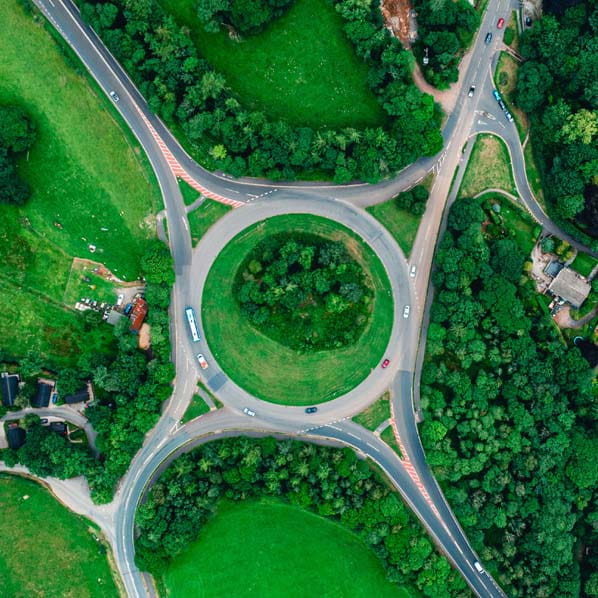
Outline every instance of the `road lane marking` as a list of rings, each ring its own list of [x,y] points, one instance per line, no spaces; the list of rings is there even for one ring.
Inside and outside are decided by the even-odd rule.
[[[368,442],[366,442],[367,446],[368,446],[377,452],[380,452],[380,450],[376,447]]]

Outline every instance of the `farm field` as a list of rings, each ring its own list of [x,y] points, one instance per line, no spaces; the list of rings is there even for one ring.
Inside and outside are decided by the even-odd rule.
[[[297,214],[272,218],[253,225],[241,233],[226,246],[212,266],[204,287],[202,302],[202,326],[212,352],[221,367],[231,379],[256,397],[280,404],[307,405],[333,399],[349,391],[362,381],[379,362],[387,346],[393,322],[393,301],[386,271],[374,252],[356,235],[341,225],[320,217]],[[242,314],[232,292],[232,286],[237,270],[247,255],[259,241],[267,236],[290,231],[303,231],[341,241],[349,248],[352,256],[370,276],[374,293],[370,318],[360,339],[352,345],[337,350],[300,353],[278,343],[254,328]]]
[[[226,76],[227,83],[238,95],[244,105],[251,109],[263,111],[270,118],[283,119],[294,125],[321,128],[381,126],[385,123],[384,113],[366,82],[368,69],[342,31],[343,21],[332,5],[324,0],[297,0],[281,18],[272,23],[261,33],[243,38],[241,42],[233,41],[225,30],[215,34],[205,32],[195,10],[196,0],[160,0],[162,6],[179,24],[187,26],[201,55]]]
[[[0,502],[2,509],[0,524],[0,595],[12,598],[28,598],[34,596],[49,598],[114,598],[120,595],[112,575],[104,544],[97,538],[95,530],[87,520],[72,513],[65,508],[42,486],[32,481],[16,476],[0,475]]]
[[[28,15],[17,0],[0,3],[0,43],[3,48],[3,59],[0,65],[0,103],[23,105],[37,126],[37,140],[30,152],[19,164],[19,174],[32,187],[32,195],[24,207],[0,205],[0,217],[4,223],[0,239],[0,278],[4,283],[0,292],[0,306],[8,308],[0,311],[0,330],[10,330],[9,338],[19,337],[13,345],[4,337],[11,358],[19,358],[28,350],[38,351],[43,356],[52,353],[59,362],[69,361],[68,355],[52,343],[53,336],[38,332],[45,326],[63,329],[61,335],[71,350],[82,342],[101,343],[102,334],[95,331],[84,340],[70,335],[84,324],[78,314],[64,310],[63,306],[73,257],[90,258],[103,263],[122,279],[133,280],[138,276],[140,259],[147,239],[154,235],[154,214],[160,201],[159,191],[144,156],[114,118],[112,105],[78,72],[75,58],[68,57],[46,29]],[[20,309],[10,308],[16,292],[23,302]],[[98,249],[92,254],[89,249],[90,243]],[[26,312],[29,305],[34,305],[33,313]]]
[[[258,596],[262,598],[301,598],[310,597],[335,598],[345,596],[353,598],[408,598],[413,595],[405,588],[386,581],[384,569],[375,554],[355,535],[338,524],[297,508],[272,501],[263,500],[221,504],[216,517],[203,528],[200,537],[188,550],[171,564],[164,577],[167,595],[173,598],[218,598]]]

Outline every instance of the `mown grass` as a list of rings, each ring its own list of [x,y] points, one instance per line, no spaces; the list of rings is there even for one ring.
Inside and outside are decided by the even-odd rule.
[[[195,394],[184,415],[181,421],[185,423],[210,411],[209,407],[199,394]]]
[[[389,402],[391,397],[387,391],[384,395],[366,409],[353,418],[353,421],[363,426],[369,430],[373,431],[383,422],[389,419],[391,415]]]
[[[512,173],[511,164],[506,146],[503,141],[494,135],[486,134],[478,134],[463,179],[459,193],[459,197],[472,197],[488,189],[499,189],[517,195]]]
[[[177,180],[185,205],[190,206],[200,197],[201,193],[192,187],[182,179],[178,178]]]
[[[367,213],[368,212],[384,225],[396,241],[406,257],[409,257],[417,232],[421,220],[421,216],[415,216],[407,210],[399,208],[394,198],[382,203],[366,208]]]
[[[387,580],[382,565],[372,550],[359,538],[341,525],[298,508],[266,500],[235,503],[220,503],[216,517],[203,528],[199,539],[182,555],[171,564],[164,577],[167,595],[173,598],[188,598],[198,596],[205,598],[253,597],[268,598],[340,597],[363,598],[408,598],[413,595],[406,587],[393,584]]]
[[[0,289],[0,330],[8,331],[1,344],[12,358],[18,358],[31,349],[46,355],[56,355],[58,363],[69,360],[62,348],[71,347],[76,351],[70,358],[74,364],[81,343],[98,344],[98,350],[107,350],[107,345],[100,346],[104,331],[83,334],[80,315],[62,309],[73,256],[91,258],[104,263],[121,278],[130,280],[138,276],[140,259],[147,239],[154,235],[153,214],[160,199],[153,175],[138,146],[130,141],[130,133],[122,129],[114,117],[114,108],[79,71],[78,61],[57,43],[39,20],[33,20],[15,0],[0,3],[0,44],[3,50],[0,66],[0,103],[23,105],[37,125],[38,133],[35,145],[19,164],[19,173],[33,189],[32,196],[23,208],[0,204],[0,217],[3,223],[0,239],[0,274],[5,282]],[[47,329],[61,329],[61,343],[56,347],[49,342],[55,333],[48,334]],[[98,252],[90,254],[88,244],[95,244]]]
[[[232,209],[232,207],[210,199],[206,198],[199,207],[188,214],[188,218],[193,247],[195,246],[211,226]]]
[[[513,116],[520,140],[522,144],[529,130],[529,121],[525,112],[524,112],[514,104],[514,97],[517,81],[517,74],[520,63],[505,51],[501,51],[499,57],[496,68],[494,79],[498,90],[501,94],[509,110]],[[504,119],[502,113],[498,117]]]
[[[14,476],[0,475],[0,502],[2,509],[0,524],[0,595],[9,598],[28,598],[34,596],[49,598],[114,598],[120,595],[111,573],[104,544],[94,537],[95,532],[88,521],[70,512],[56,501],[44,487],[29,480]]]
[[[387,273],[372,249],[356,235],[338,223],[316,216],[295,214],[271,218],[247,228],[226,246],[213,264],[205,284],[202,300],[202,323],[206,338],[212,352],[225,373],[240,386],[255,396],[278,404],[309,405],[332,399],[349,391],[364,379],[378,364],[387,346],[393,322],[393,300]],[[299,353],[272,340],[253,327],[241,313],[232,293],[232,286],[236,273],[246,256],[260,240],[267,236],[285,232],[304,231],[344,242],[351,254],[369,275],[374,294],[370,319],[362,336],[354,345],[337,350]]]
[[[598,264],[598,260],[589,255],[584,253],[578,252],[573,262],[570,267],[574,270],[582,275],[588,277],[594,267]]]
[[[281,18],[272,23],[261,33],[243,38],[241,42],[232,40],[226,31],[215,34],[206,33],[196,14],[196,0],[160,0],[162,5],[180,24],[188,27],[201,55],[226,76],[229,85],[240,97],[244,105],[251,109],[262,111],[271,118],[279,118],[297,126],[326,127],[333,128],[347,126],[358,128],[383,125],[385,121],[384,113],[366,82],[367,66],[356,55],[352,45],[342,31],[343,21],[327,0],[297,0]]]

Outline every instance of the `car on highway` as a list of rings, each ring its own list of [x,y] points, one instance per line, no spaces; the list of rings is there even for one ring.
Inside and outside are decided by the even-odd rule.
[[[500,17],[497,23],[497,27],[498,29],[502,29],[504,25],[505,21],[505,19]]]
[[[506,117],[509,122],[513,122],[514,119],[513,118],[512,114],[507,110],[505,110],[505,115]]]
[[[208,363],[203,355],[203,354],[200,353],[196,356],[201,368],[203,369],[207,369],[208,367]]]
[[[490,44],[490,43],[492,39],[492,33],[490,32],[489,31],[486,35],[485,40],[485,44]]]
[[[479,572],[477,573],[484,573],[484,570],[480,563],[477,561],[475,561],[474,564],[475,569]]]
[[[410,269],[410,273],[409,274],[410,278],[415,278],[416,274],[416,266],[414,265],[412,265]]]
[[[305,409],[305,413],[310,414],[316,413],[318,409],[316,408],[318,407],[309,407]]]
[[[410,313],[410,307],[409,305],[405,305],[404,307],[403,314],[403,318],[408,318]]]
[[[384,360],[381,365],[382,369],[384,369],[389,365],[390,361],[389,359],[384,359]]]
[[[249,416],[253,417],[257,414],[255,412],[247,407],[243,408],[243,413]]]
[[[502,98],[499,92],[495,89],[493,91],[493,95],[497,101],[502,101]]]
[[[119,97],[116,93],[116,92],[112,90],[112,91],[109,92],[110,97],[112,98],[114,102],[118,102],[119,101]]]
[[[475,92],[475,85],[472,85],[469,90],[468,93],[468,97],[473,97],[473,96]]]

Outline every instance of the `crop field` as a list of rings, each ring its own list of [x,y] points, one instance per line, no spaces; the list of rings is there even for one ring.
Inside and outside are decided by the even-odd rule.
[[[214,34],[205,32],[195,12],[196,0],[159,0],[167,12],[173,15],[178,23],[188,27],[201,55],[226,76],[227,82],[249,109],[262,111],[271,118],[283,119],[294,125],[318,128],[382,126],[385,121],[384,112],[366,83],[367,67],[357,55],[342,30],[343,20],[326,0],[297,0],[281,18],[271,24],[261,33],[235,41],[224,31]]]
[[[204,288],[202,300],[202,319],[203,329],[212,353],[228,376],[243,388],[255,396],[276,403],[294,405],[308,405],[332,399],[346,393],[362,381],[378,364],[387,346],[393,322],[393,301],[387,274],[382,264],[371,248],[356,235],[341,225],[326,219],[308,215],[294,215],[273,217],[249,227],[229,243],[215,261],[210,271]],[[232,292],[235,274],[247,255],[259,241],[267,236],[288,231],[303,231],[344,242],[351,254],[371,278],[374,297],[369,321],[360,339],[352,345],[337,350],[300,353],[282,345],[269,338],[252,326],[242,314]]]
[[[106,549],[89,522],[66,509],[42,486],[32,481],[16,476],[0,475],[0,502],[2,509],[0,520],[0,595],[9,598],[28,598],[36,596],[47,598],[117,598],[119,594],[106,554]]]
[[[220,505],[217,516],[204,527],[199,538],[190,549],[171,564],[164,579],[168,597],[174,598],[243,598],[247,597],[274,598],[339,598],[343,597],[360,598],[408,598],[413,595],[404,587],[393,584],[386,579],[384,569],[375,554],[355,535],[340,525],[298,508],[271,501],[263,500]]]

